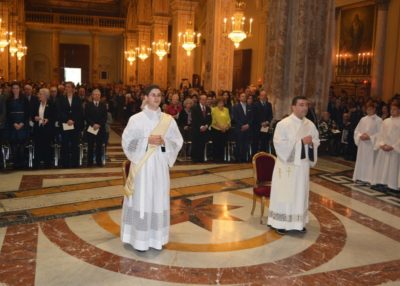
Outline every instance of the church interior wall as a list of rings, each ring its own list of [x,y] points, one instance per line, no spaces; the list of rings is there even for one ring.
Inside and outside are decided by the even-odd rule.
[[[42,31],[28,30],[26,34],[26,42],[29,49],[26,60],[27,61],[26,68],[26,78],[35,81],[40,81],[51,82],[51,61],[50,57],[52,53],[52,48],[51,44],[52,36],[51,32],[46,31]]]
[[[252,17],[254,20],[252,27],[252,36],[244,40],[240,45],[238,49],[239,50],[251,49],[252,51],[251,70],[250,83],[254,85],[264,82],[265,56],[265,41],[266,25],[263,19],[263,9],[258,1],[248,1],[245,10],[245,14],[246,18]],[[221,22],[222,25],[222,19]]]
[[[122,77],[121,73],[122,69],[121,60],[123,47],[122,46],[122,36],[116,36],[100,35],[99,38],[99,50],[98,67],[94,67],[99,73],[106,72],[107,74],[107,78],[103,79],[99,75],[99,83],[115,83],[121,81]]]
[[[373,4],[377,5],[387,4],[386,29],[386,34],[384,38],[384,51],[382,59],[383,63],[383,77],[382,90],[379,94],[375,94],[376,96],[381,98],[386,101],[393,97],[395,93],[400,93],[400,77],[398,76],[400,72],[400,33],[399,35],[400,27],[400,0],[377,1],[359,0],[336,0],[336,7],[342,9],[353,6],[359,6]],[[340,23],[336,22],[337,33],[336,31],[335,47],[338,47]],[[372,44],[373,48],[377,46],[377,44],[382,44],[376,42],[376,35],[374,35]],[[374,34],[376,31],[376,26],[377,22],[375,19]],[[336,19],[339,21],[340,17]]]
[[[400,92],[400,24],[400,0],[393,0],[389,2],[387,24],[386,45],[384,63],[383,91],[382,96],[384,100],[390,99],[393,95]]]
[[[373,4],[377,6],[387,3],[386,32],[383,59],[383,82],[381,91],[377,96],[387,100],[396,93],[400,93],[400,36],[400,0],[377,1],[373,0],[335,0],[336,7],[340,9],[352,6]],[[52,40],[52,31],[40,28],[27,28],[26,33],[26,43],[28,47],[28,53],[23,62],[27,61],[25,78],[35,80],[52,81],[52,67],[58,66],[58,63],[52,63],[53,56],[57,54],[53,49]],[[266,12],[263,6],[264,1],[246,1],[245,16],[254,18],[253,27],[253,36],[244,40],[238,50],[252,49],[252,54],[250,83],[256,85],[265,82],[265,73],[268,69],[265,64],[266,56]],[[124,46],[122,35],[110,34],[98,31],[99,43],[96,60],[96,67],[93,66],[92,57],[90,59],[90,70],[99,72],[98,83],[114,83],[122,80],[125,62],[123,54]],[[194,50],[191,57],[194,64],[194,74],[198,74],[203,82],[206,69],[206,48],[208,43],[206,38],[207,16],[206,0],[201,0],[196,9],[195,24],[196,30],[202,33],[202,45]],[[74,32],[62,29],[59,33],[59,43],[88,45],[92,56],[93,35],[88,31]],[[169,56],[167,65],[169,84],[174,87],[175,82],[171,82],[171,74],[174,74],[174,67]],[[338,47],[339,35],[339,29],[336,33],[335,47]],[[212,25],[223,25],[223,18],[222,18]],[[374,34],[372,50],[376,47],[376,38]],[[150,9],[146,15],[146,19],[151,18]],[[336,59],[334,51],[332,58],[333,65]],[[7,69],[3,68],[3,73],[7,73]],[[341,26],[336,22],[336,29]],[[171,18],[170,25],[175,22]],[[335,81],[335,75],[331,80]],[[340,21],[339,16],[336,21]],[[376,26],[373,31],[376,32]]]

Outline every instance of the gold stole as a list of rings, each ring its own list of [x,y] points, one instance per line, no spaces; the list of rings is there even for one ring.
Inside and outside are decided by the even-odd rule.
[[[127,176],[126,182],[124,186],[124,195],[128,197],[134,194],[134,180],[136,175],[144,164],[149,158],[157,149],[158,145],[149,144],[146,152],[142,159],[136,164],[131,163],[128,178]],[[152,131],[150,135],[158,135],[165,136],[169,126],[173,117],[165,113],[162,113],[160,120],[158,124]],[[143,194],[141,197],[144,198]]]

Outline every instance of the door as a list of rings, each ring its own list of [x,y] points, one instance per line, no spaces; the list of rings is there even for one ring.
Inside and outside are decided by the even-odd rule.
[[[82,83],[89,83],[89,68],[90,50],[88,45],[70,44],[60,44],[59,62],[60,72],[60,79],[64,81],[65,76],[64,72],[64,68],[81,68],[81,73]]]
[[[250,49],[247,49],[243,50],[235,50],[234,53],[233,79],[233,91],[237,90],[235,89],[246,88],[249,84],[250,86],[251,72],[251,68],[252,50]]]

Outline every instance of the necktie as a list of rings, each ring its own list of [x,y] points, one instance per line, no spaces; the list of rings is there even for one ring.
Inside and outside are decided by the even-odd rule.
[[[206,110],[204,106],[202,106],[202,109],[203,117],[207,116],[206,115]]]

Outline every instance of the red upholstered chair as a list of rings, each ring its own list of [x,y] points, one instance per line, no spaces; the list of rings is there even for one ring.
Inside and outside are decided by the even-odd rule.
[[[123,185],[125,185],[126,181],[127,178],[129,174],[130,166],[131,162],[128,160],[124,160],[126,161],[123,161],[122,165],[123,181]]]
[[[272,155],[265,152],[259,152],[253,156],[252,162],[253,166],[253,169],[255,184],[253,188],[253,204],[251,214],[252,215],[254,214],[257,198],[260,198],[261,202],[261,214],[260,223],[262,223],[262,219],[264,214],[264,208],[265,204],[264,202],[264,198],[270,198],[272,176],[276,158]]]

